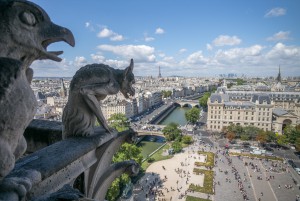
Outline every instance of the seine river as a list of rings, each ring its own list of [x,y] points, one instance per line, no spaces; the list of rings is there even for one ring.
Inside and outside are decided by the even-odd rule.
[[[174,122],[182,126],[186,125],[187,121],[185,117],[185,112],[191,108],[183,107],[184,108],[180,107],[178,107],[171,113],[161,122],[158,124],[165,125],[166,125],[172,122]]]

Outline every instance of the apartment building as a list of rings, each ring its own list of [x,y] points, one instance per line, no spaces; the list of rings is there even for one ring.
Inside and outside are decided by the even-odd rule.
[[[262,94],[258,94],[254,95],[250,101],[231,101],[228,94],[219,94],[215,93],[217,94],[212,94],[208,101],[207,128],[210,130],[221,131],[223,127],[229,126],[230,124],[234,124],[243,126],[252,125],[260,128],[267,131],[272,129],[272,110],[274,106],[274,102],[271,101],[268,95]]]

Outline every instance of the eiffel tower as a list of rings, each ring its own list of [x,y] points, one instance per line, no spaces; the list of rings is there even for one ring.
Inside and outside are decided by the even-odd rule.
[[[159,78],[163,77],[161,75],[161,70],[159,65],[159,71],[158,78]]]

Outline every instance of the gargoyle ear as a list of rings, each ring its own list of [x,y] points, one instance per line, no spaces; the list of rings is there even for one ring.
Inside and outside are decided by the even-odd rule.
[[[133,71],[134,63],[132,58],[130,64],[125,70],[125,75],[129,74],[128,73]]]

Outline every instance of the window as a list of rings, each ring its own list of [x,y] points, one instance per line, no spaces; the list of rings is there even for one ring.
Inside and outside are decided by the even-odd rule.
[[[232,119],[232,116],[230,116],[230,119]]]

